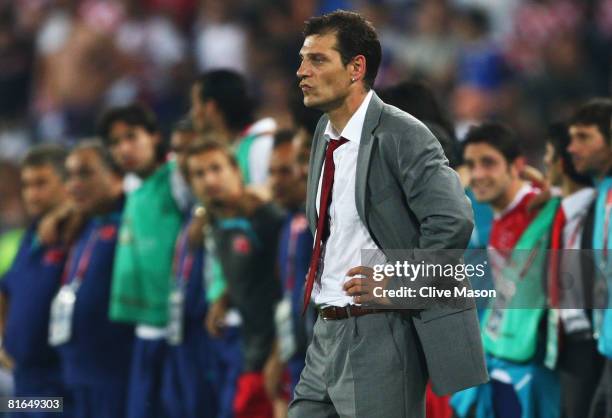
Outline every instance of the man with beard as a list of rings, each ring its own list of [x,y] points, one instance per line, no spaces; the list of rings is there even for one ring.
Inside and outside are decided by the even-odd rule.
[[[597,195],[585,222],[584,248],[592,248],[595,260],[595,271],[605,280],[608,291],[608,299],[604,305],[607,309],[594,311],[594,331],[598,339],[598,349],[605,359],[605,364],[601,379],[593,399],[590,412],[591,418],[612,417],[612,309],[612,291],[612,262],[610,255],[612,247],[612,170],[612,103],[610,99],[598,98],[590,101],[579,107],[570,119],[569,126],[570,142],[567,150],[578,173],[590,177],[597,191]]]

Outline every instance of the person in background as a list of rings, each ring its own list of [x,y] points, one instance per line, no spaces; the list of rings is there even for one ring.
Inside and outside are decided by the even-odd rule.
[[[70,401],[62,380],[59,358],[47,341],[49,322],[49,312],[52,300],[59,286],[65,258],[65,251],[62,245],[45,246],[41,244],[37,237],[37,229],[39,220],[63,202],[66,197],[65,183],[66,177],[65,162],[67,151],[57,146],[39,146],[31,149],[26,155],[21,164],[22,195],[28,215],[32,220],[22,240],[16,258],[0,284],[0,330],[2,337],[2,346],[0,350],[0,360],[5,367],[13,370],[15,396],[64,397],[64,413],[60,416],[70,417]],[[20,412],[14,416],[34,418],[45,414],[34,412]]]
[[[212,305],[207,316],[207,327],[213,338],[222,336],[227,320],[227,312],[235,307],[241,317],[242,359],[243,366],[237,385],[233,406],[233,413],[236,418],[268,418],[273,415],[273,404],[280,404],[284,399],[268,399],[264,386],[262,371],[267,360],[271,355],[275,338],[274,307],[279,298],[280,288],[275,271],[276,254],[280,229],[283,221],[283,214],[272,204],[262,202],[258,196],[246,190],[236,158],[224,143],[209,141],[195,145],[189,152],[189,175],[193,192],[205,206],[209,222],[207,238],[214,242],[214,252],[207,250],[207,263],[218,263],[226,280],[226,287]]]
[[[587,223],[592,226],[592,218],[585,223],[595,197],[591,179],[587,176],[578,174],[567,150],[570,140],[567,124],[557,123],[550,126],[548,134],[544,159],[548,182],[553,186],[558,186],[561,191],[561,201],[556,213],[551,234],[551,248],[549,270],[549,300],[553,309],[549,313],[555,327],[549,331],[558,338],[555,357],[559,372],[562,404],[561,409],[563,418],[575,418],[584,416],[584,411],[588,411],[601,374],[604,359],[598,352],[593,332],[591,312],[592,303],[594,288],[592,260],[588,257],[582,258],[577,250],[591,245],[592,228],[585,227]]]
[[[217,401],[214,384],[217,377],[213,370],[210,338],[204,326],[204,322],[208,309],[207,296],[204,286],[204,259],[203,214],[204,208],[194,204],[191,211],[185,213],[183,224],[175,245],[171,279],[171,289],[169,299],[168,346],[163,374],[162,397],[169,418],[217,418]],[[188,150],[197,136],[189,119],[183,119],[177,123],[172,133],[170,146],[183,180],[188,188]],[[173,190],[180,186],[175,184]]]
[[[312,235],[309,229],[304,208],[306,196],[307,166],[305,172],[297,159],[302,147],[294,131],[280,131],[276,133],[270,167],[270,179],[274,202],[288,212],[280,234],[277,261],[282,287],[283,297],[276,310],[276,329],[278,337],[274,352],[264,370],[264,375],[267,392],[271,398],[282,392],[283,374],[286,367],[289,377],[289,394],[293,392],[305,363],[306,350],[311,337],[315,319],[314,310],[309,310],[306,316],[302,316],[303,287],[299,284],[307,274],[313,243]]]
[[[193,225],[194,219],[199,215],[195,210],[193,216],[187,216],[176,242],[171,283],[171,292],[169,297],[168,348],[165,357],[161,395],[168,418],[217,418],[217,398],[215,394],[215,386],[216,376],[213,371],[211,347],[210,338],[204,326],[204,322],[208,308],[203,278],[204,270],[204,257],[203,238],[194,243],[191,239],[190,229]]]
[[[109,108],[102,114],[97,122],[97,133],[105,145],[110,151],[113,158],[123,174],[123,188],[126,195],[141,186],[142,181],[152,173],[165,161],[166,149],[165,144],[161,138],[155,117],[146,106],[138,104]],[[39,227],[39,234],[44,243],[54,243],[60,241],[59,232],[59,225],[63,222],[69,222],[73,228],[78,228],[81,221],[72,211],[71,205],[66,203],[47,215]]]
[[[133,104],[125,106],[110,108],[103,113],[98,122],[98,133],[110,151],[116,163],[121,169],[125,175],[124,180],[124,191],[128,193],[134,190],[164,162],[166,157],[166,147],[160,133],[155,116],[143,105]]]
[[[152,418],[165,415],[161,398],[163,368],[167,349],[166,332],[172,263],[175,241],[186,213],[190,210],[191,202],[189,190],[175,162],[165,162],[167,147],[161,135],[155,115],[144,105],[134,104],[128,106],[109,109],[100,119],[98,130],[117,164],[124,172],[136,174],[136,180],[129,184],[127,175],[124,180],[124,189],[129,190],[117,245],[109,310],[111,320],[136,325],[133,358],[128,397],[128,418]]]
[[[191,191],[188,180],[188,171],[187,160],[188,150],[191,144],[199,137],[191,119],[186,117],[177,122],[173,128],[170,139],[170,146],[171,156],[176,164],[176,168],[172,171],[171,178],[171,188],[174,199],[184,214],[189,217],[196,201]],[[198,221],[197,217],[191,220]]]
[[[108,317],[108,307],[115,254],[124,202],[121,171],[106,148],[98,140],[83,141],[71,151],[66,161],[67,178],[66,187],[75,212],[79,214],[82,224],[70,240],[70,246],[61,281],[62,285],[52,302],[49,329],[49,343],[56,347],[61,359],[64,381],[74,401],[74,417],[79,418],[125,418],[127,392],[134,330],[131,326],[111,322]]]
[[[498,123],[489,122],[471,128],[466,135],[464,151],[464,160],[470,174],[470,185],[477,200],[492,205],[494,216],[488,248],[488,254],[497,296],[484,314],[482,335],[492,382],[487,386],[489,395],[480,398],[478,408],[484,408],[485,403],[496,416],[519,418],[522,410],[536,417],[559,417],[559,393],[557,375],[543,366],[542,353],[545,344],[541,344],[542,335],[539,326],[546,314],[546,299],[544,274],[546,267],[545,251],[548,247],[550,231],[558,201],[554,200],[538,211],[530,209],[529,204],[540,192],[521,178],[526,163],[517,139],[512,130]],[[531,253],[539,255],[527,262],[525,256]],[[526,376],[532,376],[527,384],[519,384]],[[515,292],[507,293],[508,286],[513,286]],[[526,306],[522,299],[533,301]],[[524,309],[508,309],[514,306]],[[519,273],[521,280],[515,279]],[[516,325],[522,329],[511,328]],[[533,252],[535,248],[542,251]]]
[[[491,205],[495,214],[489,243],[489,247],[492,251],[494,269],[500,269],[523,230],[528,226],[536,213],[527,210],[527,205],[537,194],[537,190],[521,179],[520,175],[525,164],[525,159],[522,155],[516,138],[511,130],[503,125],[491,122],[472,127],[469,131],[464,142],[464,160],[470,174],[470,186],[477,200]]]
[[[585,221],[585,234],[583,238],[583,248],[592,248],[595,261],[595,271],[598,277],[602,276],[609,290],[612,283],[612,264],[609,250],[612,246],[612,223],[610,219],[612,211],[612,138],[611,132],[612,100],[605,98],[598,98],[587,102],[580,106],[571,117],[569,123],[570,142],[567,148],[577,172],[590,177],[598,193],[591,211],[587,216],[587,220],[592,217],[592,227]],[[593,398],[589,416],[593,418],[612,417],[612,320],[611,301],[608,300],[602,305],[608,309],[594,311],[594,331],[598,339],[598,350],[604,356],[605,364],[599,384]],[[589,247],[588,230],[592,230],[590,246]],[[603,307],[600,303],[594,307]],[[612,293],[608,291],[608,299]]]
[[[195,126],[199,132],[206,134],[213,134],[215,138],[224,141],[232,146],[242,173],[245,185],[252,186],[265,196],[269,195],[267,188],[268,169],[273,141],[273,135],[276,129],[276,122],[271,118],[266,118],[254,121],[255,104],[248,92],[246,80],[243,76],[232,70],[221,69],[207,72],[201,75],[192,86],[191,93],[191,116]]]
[[[199,137],[198,133],[192,121],[189,117],[187,117],[178,121],[173,128],[170,140],[170,150],[172,153],[183,178],[186,180],[188,179],[188,166],[187,164],[188,150],[195,139]]]

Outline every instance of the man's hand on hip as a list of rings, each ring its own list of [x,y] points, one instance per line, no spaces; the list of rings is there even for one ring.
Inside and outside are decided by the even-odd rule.
[[[377,288],[385,289],[390,278],[386,277],[378,281],[373,279],[373,269],[365,266],[358,266],[350,269],[346,274],[350,279],[343,284],[343,289],[348,295],[352,297],[355,304],[366,305],[382,305],[387,306],[391,304],[388,298],[382,296],[381,289],[375,293],[374,289]]]

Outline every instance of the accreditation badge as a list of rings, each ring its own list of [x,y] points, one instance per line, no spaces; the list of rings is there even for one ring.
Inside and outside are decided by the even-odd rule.
[[[286,362],[295,354],[297,348],[295,339],[294,326],[292,316],[291,301],[289,295],[286,295],[277,306],[275,314],[275,321],[279,344],[280,357],[281,361]]]
[[[169,313],[167,329],[167,342],[171,345],[180,345],[183,340],[183,326],[184,314],[185,294],[183,286],[178,285],[174,287],[169,296]]]
[[[58,346],[67,343],[71,339],[72,323],[76,298],[76,293],[79,286],[80,280],[74,280],[72,283],[63,285],[53,300],[51,306],[49,330],[49,336],[48,341],[51,346]]]

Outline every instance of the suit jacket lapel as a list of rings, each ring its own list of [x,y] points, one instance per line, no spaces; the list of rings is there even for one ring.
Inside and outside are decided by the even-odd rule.
[[[312,234],[315,235],[317,221],[316,200],[319,181],[322,171],[325,156],[326,144],[326,140],[323,133],[328,120],[327,116],[323,116],[320,121],[314,135],[311,153],[311,157],[308,180],[307,197],[307,205],[306,210]]]
[[[372,150],[375,140],[373,133],[379,122],[383,107],[383,102],[374,92],[367,110],[359,146],[356,170],[355,189],[355,199],[357,211],[363,223],[367,225],[365,213],[365,200],[368,174]]]

